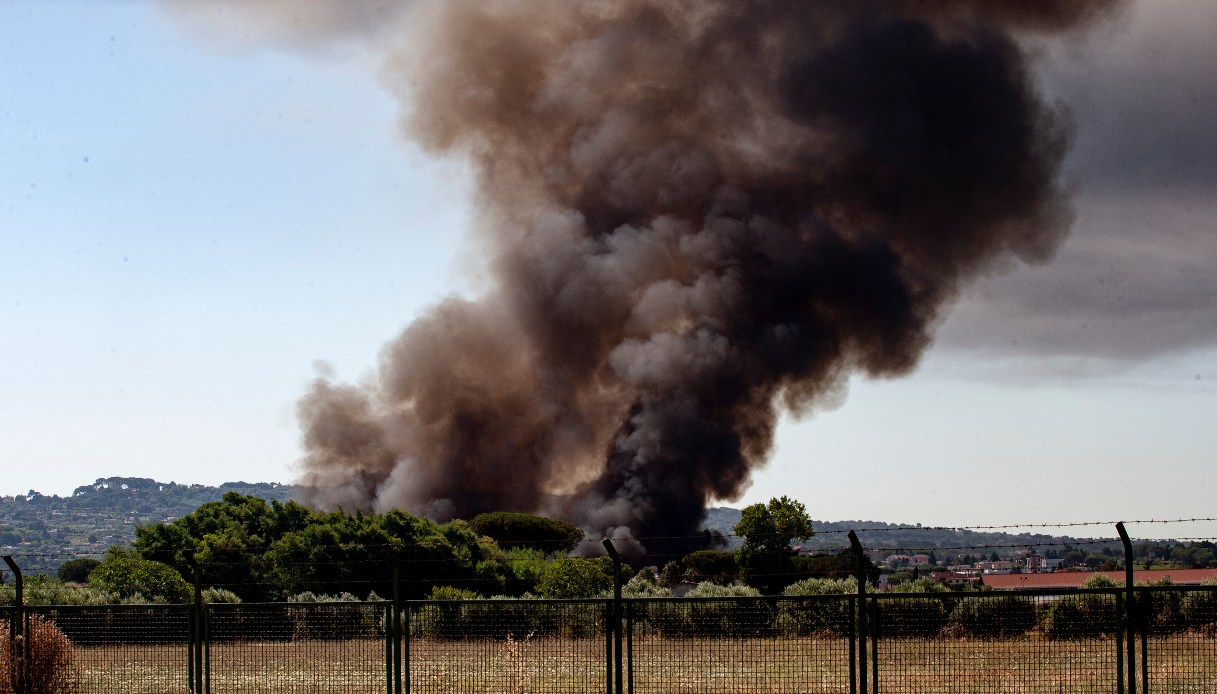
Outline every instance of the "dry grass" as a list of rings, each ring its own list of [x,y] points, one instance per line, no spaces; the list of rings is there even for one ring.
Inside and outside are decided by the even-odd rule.
[[[896,639],[880,642],[878,670],[883,691],[917,693],[944,692],[1114,692],[1116,642],[1109,638],[1057,642],[1027,637],[1005,640],[932,639]],[[634,691],[641,693],[688,694],[763,694],[849,691],[848,641],[840,636],[766,639],[642,638],[634,640]],[[582,694],[605,689],[604,640],[528,637],[515,639],[455,641],[412,639],[409,656],[412,691],[420,694],[561,692]],[[385,692],[384,641],[370,639],[345,641],[249,642],[212,643],[210,653],[212,692],[371,694]],[[152,693],[186,690],[186,646],[182,645],[76,646],[75,659],[81,692]],[[1150,642],[1151,683],[1153,692],[1217,692],[1217,639],[1197,634],[1182,634]]]

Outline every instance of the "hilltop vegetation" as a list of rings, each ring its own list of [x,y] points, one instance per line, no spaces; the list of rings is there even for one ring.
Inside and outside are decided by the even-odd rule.
[[[138,525],[164,522],[185,516],[205,503],[220,500],[228,491],[270,500],[286,501],[294,495],[295,487],[281,484],[233,482],[215,486],[161,482],[146,478],[108,477],[76,488],[70,496],[45,495],[33,490],[25,494],[0,497],[0,553],[21,555],[22,570],[31,573],[54,572],[60,564],[77,554],[102,553],[109,546],[130,544],[135,538],[135,530]]]

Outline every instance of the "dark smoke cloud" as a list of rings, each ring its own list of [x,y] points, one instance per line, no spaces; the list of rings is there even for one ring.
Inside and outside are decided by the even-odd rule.
[[[1110,376],[1189,353],[1197,357],[1217,345],[1217,199],[1217,93],[1217,41],[1217,4],[1175,0],[1155,0],[1135,5],[1120,25],[1088,35],[1086,41],[1054,47],[1042,71],[1052,96],[1068,103],[1079,132],[1064,169],[1076,185],[1076,223],[1052,264],[977,282],[938,334],[937,344],[954,358],[973,356],[979,363],[971,366],[991,378],[992,370],[982,365],[1002,364],[1003,376],[1025,382],[1039,376]],[[1152,367],[1157,373],[1171,373],[1175,367],[1161,362]]]
[[[305,435],[304,481],[326,505],[400,507],[445,519],[498,509],[547,512],[571,518],[597,534],[639,538],[654,552],[656,536],[693,536],[708,500],[738,498],[771,451],[779,410],[802,411],[840,390],[850,372],[895,377],[915,367],[944,311],[966,281],[1006,258],[1043,262],[1057,249],[1071,218],[1058,176],[1069,132],[1064,117],[1039,97],[1019,35],[1072,28],[1112,2],[815,2],[741,1],[523,2],[452,0],[415,6],[382,74],[410,107],[404,128],[433,152],[466,157],[477,170],[484,239],[496,283],[479,301],[451,299],[431,309],[385,348],[375,379],[356,388],[319,379],[299,407]]]

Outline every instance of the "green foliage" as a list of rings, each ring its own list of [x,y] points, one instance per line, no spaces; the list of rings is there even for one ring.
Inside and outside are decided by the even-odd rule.
[[[57,574],[61,580],[78,583],[85,583],[90,573],[100,564],[99,560],[88,557],[82,557],[67,561],[59,567]]]
[[[672,597],[671,589],[659,583],[658,576],[653,569],[647,567],[622,585],[622,596],[626,598],[665,598]]]
[[[794,557],[792,561],[793,570],[797,575],[809,578],[822,578],[839,579],[857,576],[857,559],[851,550],[843,550],[834,554],[819,554],[807,557],[801,556]],[[869,556],[863,555],[863,569],[866,573],[866,580],[872,584],[877,583],[881,571],[873,562]]]
[[[548,567],[548,563],[544,553],[537,549],[518,548],[507,550],[506,559],[508,570],[506,594],[512,596],[519,596],[528,593],[535,593]]]
[[[788,636],[802,636],[828,632],[839,634],[848,632],[852,618],[849,601],[838,597],[842,595],[856,595],[858,582],[852,577],[835,579],[823,578],[811,578],[802,580],[785,587],[783,595],[793,599],[781,600],[778,604],[778,613],[775,619],[775,628],[781,633]]]
[[[722,584],[733,582],[738,574],[735,553],[719,550],[707,549],[693,552],[684,556],[681,561],[687,568],[686,576],[693,581],[709,581]]]
[[[428,599],[433,601],[442,600],[470,600],[477,599],[481,597],[478,593],[470,590],[453,586],[434,586]]]
[[[1035,604],[1031,599],[1019,596],[990,594],[982,597],[967,597],[962,599],[951,612],[948,619],[948,626],[953,634],[986,637],[1004,637],[1020,635],[1034,628],[1037,623],[1037,613]]]
[[[757,550],[771,552],[787,550],[792,542],[810,538],[815,533],[803,503],[783,497],[770,499],[767,504],[754,504],[743,509],[741,518],[734,528],[735,533],[744,538],[744,546]]]
[[[552,599],[565,599],[590,598],[603,591],[613,587],[613,562],[605,556],[595,558],[564,558],[553,561],[547,568],[538,586],[541,596]]]
[[[139,596],[145,600],[154,601],[162,600],[173,603],[183,603],[192,600],[192,589],[173,568],[159,562],[145,559],[124,552],[112,552],[89,576],[89,585],[113,592],[123,599]]]
[[[1067,595],[1053,602],[1048,608],[1043,624],[1044,632],[1050,639],[1067,639],[1091,637],[1114,632],[1117,620],[1116,607],[1116,598],[1114,593],[1088,593]],[[1083,588],[1116,588],[1114,581],[1104,575],[1096,574],[1083,584]]]
[[[1204,590],[1190,591],[1181,596],[1179,609],[1181,622],[1188,628],[1200,629],[1217,636],[1217,579],[1208,579],[1202,583]]]
[[[369,590],[391,596],[394,564],[400,566],[403,599],[423,598],[434,584],[460,585],[486,594],[504,591],[510,570],[506,556],[493,541],[476,534],[462,520],[441,525],[395,510],[380,514],[317,513],[293,502],[279,503],[229,492],[221,501],[208,503],[171,523],[139,528],[134,548],[141,557],[171,565],[184,577],[193,577],[192,558],[198,563],[203,585],[228,585],[246,602],[274,600],[316,588],[364,594]]]
[[[476,533],[490,537],[505,549],[524,548],[539,550],[547,554],[572,551],[584,537],[583,531],[573,523],[524,513],[500,512],[479,514],[469,522],[470,528]]]
[[[81,585],[45,575],[35,574],[24,578],[24,600],[26,605],[36,606],[57,605],[102,605],[118,603],[120,599],[114,592],[89,585]],[[0,586],[0,605],[13,605],[15,601],[15,585],[10,583]]]
[[[791,542],[809,539],[814,532],[803,503],[784,497],[770,499],[767,504],[754,504],[743,509],[740,520],[733,529],[735,533],[744,538],[743,546],[735,554],[744,581],[766,594],[776,594],[795,580]]]
[[[45,495],[34,491],[14,497],[0,497],[0,545],[23,545],[23,551],[28,553],[21,563],[24,574],[46,573],[55,574],[67,554],[85,547],[98,552],[112,545],[126,546],[133,541],[137,526],[156,524],[187,514],[206,502],[219,500],[227,491],[283,500],[295,492],[295,488],[287,485],[267,484],[227,483],[219,487],[158,482],[148,478],[108,477],[76,488],[69,496]]]
[[[365,607],[358,597],[345,591],[336,595],[320,594],[306,591],[289,597],[287,601],[291,606],[287,608],[287,616],[291,623],[293,640],[342,640],[354,638],[376,638],[384,635],[383,612]]]
[[[666,600],[647,604],[646,621],[652,630],[664,636],[693,637],[756,637],[772,634],[773,612],[768,602],[756,599],[762,595],[755,589],[748,586],[724,586],[704,581],[692,590],[681,600]]]
[[[951,601],[949,589],[941,583],[928,578],[919,578],[900,586],[900,593],[925,594],[917,597],[900,597],[878,600],[879,634],[899,637],[908,636],[928,637],[936,635],[946,625],[949,612],[948,605]]]
[[[236,604],[242,602],[239,596],[233,591],[222,588],[210,587],[202,590],[201,598],[203,603]]]

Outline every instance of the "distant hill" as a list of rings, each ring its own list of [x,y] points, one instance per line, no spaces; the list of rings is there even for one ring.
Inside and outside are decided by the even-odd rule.
[[[287,484],[232,482],[215,486],[161,482],[145,478],[109,477],[76,488],[69,497],[49,496],[33,491],[22,495],[0,497],[0,554],[16,554],[24,571],[32,573],[53,571],[73,555],[103,553],[107,546],[132,543],[137,525],[164,522],[186,515],[206,502],[219,501],[227,491],[283,502],[297,497],[298,488]],[[873,521],[812,521],[817,534],[803,545],[811,552],[833,552],[849,547],[846,531],[856,529],[864,546],[876,555],[937,551],[939,561],[946,562],[961,554],[988,555],[995,551],[1003,557],[1020,548],[1062,547],[1067,544],[1082,550],[1121,549],[1114,539],[1089,539],[1043,535],[926,528]],[[720,507],[707,510],[705,528],[723,534],[730,548],[737,548],[743,540],[733,535],[733,528],[742,515],[740,509]]]
[[[1040,553],[1053,548],[1059,551],[1067,545],[1084,550],[1102,550],[1105,546],[1123,552],[1119,540],[1103,538],[1081,538],[1028,533],[983,532],[971,530],[922,527],[918,524],[897,524],[874,521],[827,521],[812,520],[816,534],[802,545],[810,552],[835,552],[849,547],[848,530],[855,530],[863,547],[877,555],[927,553],[934,549],[940,561],[945,562],[958,555],[988,556],[996,551],[1002,558],[1019,549],[1035,549]],[[728,506],[708,509],[705,524],[706,529],[719,532],[727,539],[729,548],[734,549],[742,545],[742,539],[733,534],[733,528],[741,519],[742,511]]]
[[[76,488],[70,496],[44,495],[32,490],[26,494],[0,497],[0,554],[16,554],[23,571],[36,573],[54,570],[73,554],[102,553],[107,546],[128,544],[134,540],[136,525],[162,522],[186,515],[204,503],[219,500],[229,491],[283,502],[293,497],[297,487],[282,484],[233,482],[215,486],[161,482],[145,478],[109,477]]]

